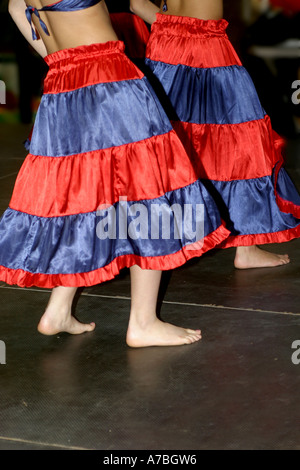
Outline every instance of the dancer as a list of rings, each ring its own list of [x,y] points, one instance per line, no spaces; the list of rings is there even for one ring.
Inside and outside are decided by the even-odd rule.
[[[0,281],[25,287],[36,286],[53,289],[49,303],[38,325],[38,331],[49,336],[64,331],[75,335],[95,329],[95,324],[82,324],[71,315],[71,306],[78,287],[95,285],[113,278],[125,267],[131,267],[132,300],[126,343],[132,347],[159,346],[189,344],[201,339],[201,331],[177,327],[160,321],[156,315],[156,304],[162,270],[172,269],[212,248],[227,237],[228,232],[223,226],[215,204],[203,185],[198,182],[190,161],[147,80],[139,70],[124,54],[124,44],[118,41],[111,24],[105,2],[100,0],[65,0],[47,5],[46,1],[31,0],[28,4],[21,0],[10,0],[9,5],[11,15],[26,38],[45,59],[49,69],[44,85],[44,92],[35,122],[29,152],[18,175],[9,207],[0,219]],[[204,227],[202,237],[179,230],[180,236],[163,237],[156,226],[148,226],[147,214],[163,212],[169,216],[172,231],[180,221],[172,207],[190,205],[197,217],[196,201],[204,211],[201,216]],[[146,230],[154,231],[154,237],[147,236]],[[136,214],[147,212],[143,220]]]
[[[300,197],[283,167],[282,149],[283,141],[272,129],[270,119],[262,108],[251,78],[243,67],[226,34],[228,23],[223,18],[223,0],[163,0],[160,9],[148,0],[131,0],[131,10],[153,25],[146,53],[146,62],[151,80],[172,121],[173,126],[184,145],[201,179],[215,199],[231,233],[230,237],[223,243],[223,247],[237,247],[234,263],[238,269],[281,266],[290,262],[288,255],[278,255],[261,249],[258,245],[288,241],[300,235]]]

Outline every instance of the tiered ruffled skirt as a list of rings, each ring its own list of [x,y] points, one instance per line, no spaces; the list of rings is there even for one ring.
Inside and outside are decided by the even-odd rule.
[[[50,68],[44,84],[44,92],[35,122],[28,154],[19,173],[9,207],[0,219],[0,281],[21,286],[37,286],[50,288],[58,286],[89,286],[111,279],[122,269],[136,264],[145,269],[165,270],[174,268],[214,247],[229,235],[223,225],[216,204],[203,184],[199,182],[188,157],[147,80],[125,55],[123,42],[109,42],[60,51],[45,57]],[[184,209],[187,205],[191,224],[188,230],[182,229]],[[167,227],[161,228],[161,219],[165,216]],[[195,230],[196,223],[202,230]]]
[[[146,64],[149,70],[148,76],[189,156],[199,177],[215,200],[231,234],[222,246],[225,247],[284,242],[300,236],[300,196],[283,167],[282,147],[284,142],[272,129],[270,119],[262,107],[250,76],[242,65],[226,34],[228,23],[224,20],[217,21],[158,14],[157,21],[153,24],[146,54]]]

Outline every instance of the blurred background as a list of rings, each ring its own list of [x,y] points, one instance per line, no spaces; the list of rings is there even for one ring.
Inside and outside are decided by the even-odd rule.
[[[271,116],[274,129],[282,135],[292,139],[300,137],[300,103],[300,85],[296,101],[292,101],[293,90],[292,85],[296,80],[300,80],[300,0],[224,0],[225,10],[224,16],[229,22],[228,34],[243,62],[253,79],[265,110]],[[1,0],[0,7],[0,29],[1,33],[0,52],[0,80],[6,84],[6,103],[0,103],[0,123],[15,123],[32,124],[42,91],[43,78],[47,70],[43,60],[35,54],[32,49],[21,36],[7,13],[8,0]],[[116,19],[119,12],[129,12],[129,0],[107,0],[107,5]],[[120,21],[118,23],[120,38],[126,40],[122,35]]]

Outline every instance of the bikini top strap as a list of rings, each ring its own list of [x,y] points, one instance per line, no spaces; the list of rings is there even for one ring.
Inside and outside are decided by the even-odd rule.
[[[25,11],[28,21],[31,27],[33,40],[37,40],[37,37],[32,20],[33,13],[38,19],[43,30],[49,37],[50,35],[46,25],[42,20],[39,13],[41,11],[61,11],[59,12],[68,11],[73,11],[82,10],[88,8],[97,4],[103,0],[61,0],[46,6],[42,8],[38,9],[32,6],[28,6]]]
[[[37,40],[37,37],[32,20],[32,15],[35,14],[39,20],[41,26],[44,32],[49,36],[50,36],[50,34],[46,25],[42,20],[40,17],[39,11],[41,11],[36,8],[31,6],[28,6],[25,11],[27,19],[31,27],[32,32],[32,36],[33,40]]]

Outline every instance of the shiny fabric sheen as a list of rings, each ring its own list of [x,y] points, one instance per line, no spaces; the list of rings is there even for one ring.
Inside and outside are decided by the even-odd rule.
[[[136,239],[129,236],[123,239],[117,235],[120,233],[119,220],[123,221],[121,225],[128,225],[137,218],[129,214],[129,209],[137,202],[133,201],[120,202],[115,205],[116,215],[116,239],[108,238],[101,240],[97,231],[97,224],[101,221],[101,217],[107,217],[107,210],[61,217],[46,218],[34,216],[8,209],[1,220],[0,231],[1,246],[0,255],[0,265],[8,267],[15,270],[19,269],[33,273],[56,274],[63,274],[87,272],[95,270],[110,264],[116,257],[133,254],[146,258],[174,254],[179,251],[185,246],[199,240],[187,238],[184,230],[181,239],[174,238],[174,224],[180,223],[170,208],[174,203],[182,207],[182,214],[185,204],[192,206],[195,214],[196,204],[201,201],[204,205],[204,237],[208,236],[221,225],[217,214],[212,218],[211,213],[215,209],[213,201],[204,186],[199,181],[191,185],[166,194],[156,200],[140,201],[150,218],[151,210],[158,211],[163,208],[168,211],[171,224],[170,239],[164,239],[161,234],[157,239],[151,235],[151,223],[149,223],[146,234]],[[119,215],[121,205],[124,214]],[[142,225],[137,231],[144,229]]]
[[[144,269],[168,270],[180,266],[188,260],[199,256],[223,242],[231,234],[224,226],[214,200],[197,176],[184,148],[147,80],[124,54],[124,44],[117,41],[103,44],[94,44],[57,52],[45,57],[50,69],[45,81],[45,90],[33,130],[30,151],[18,175],[9,207],[0,219],[0,280],[12,284],[52,288],[59,285],[76,287],[93,285],[112,279],[124,268],[137,264]],[[125,221],[137,225],[143,236],[99,237],[97,230],[103,213],[118,211],[126,203],[129,207],[135,207],[136,202],[147,211],[163,209],[169,215],[171,227],[180,226],[180,217],[171,209],[173,204],[182,209],[186,204],[194,211],[199,205],[204,211],[199,213],[204,226],[203,233],[194,235],[192,229],[178,238],[166,238],[158,231],[154,238],[148,231],[148,222],[137,222],[132,215],[125,213]],[[108,225],[109,230],[115,228],[113,223]]]
[[[211,193],[215,190],[215,198],[216,202],[220,198],[219,208],[222,216],[226,223],[227,228],[231,230],[232,235],[252,235],[257,234],[282,232],[288,229],[294,229],[295,225],[299,225],[299,221],[296,221],[294,216],[281,211],[276,202],[273,177],[265,177],[242,181],[244,180],[227,182],[215,181],[204,183]],[[215,189],[210,188],[211,183]]]
[[[158,14],[156,22],[152,26],[146,53],[147,74],[190,158],[197,174],[215,200],[231,235],[222,245],[223,247],[288,241],[300,234],[299,205],[299,197],[296,189],[286,175],[282,153],[283,141],[272,129],[270,119],[262,108],[251,78],[243,67],[226,34],[228,23],[224,20],[217,21]]]
[[[15,189],[10,202],[10,207],[16,210],[43,217],[54,217],[96,211],[100,204],[113,204],[119,201],[119,197],[125,196],[130,200],[150,199],[159,197],[165,193],[189,185],[197,179],[193,167],[190,163],[181,165],[183,149],[177,136],[174,131],[142,141],[113,148],[59,158],[28,155],[25,160],[18,175],[15,185]]]
[[[100,84],[86,87],[66,93],[53,94],[46,94],[42,97],[33,132],[30,149],[30,154],[55,157],[70,155],[119,146],[146,139],[156,135],[166,133],[172,130],[170,123],[165,120],[165,114],[146,79],[142,79]],[[64,118],[69,114],[73,116],[72,121]],[[98,109],[94,105],[95,101],[99,103]],[[51,137],[55,135],[55,140]]]
[[[167,15],[158,13],[156,19],[151,28],[150,38],[147,45],[146,57],[154,61],[159,61],[174,65],[183,64],[191,67],[208,68],[236,65],[242,65],[238,56],[230,42],[226,33],[228,22],[222,19],[218,21],[208,20],[204,20],[186,17],[180,17],[173,15]]]
[[[75,90],[92,85],[109,82],[120,82],[126,80],[142,79],[144,75],[128,58],[124,53],[125,49],[124,43],[120,41],[109,41],[105,43],[100,43],[57,51],[45,57],[45,61],[50,67],[44,82],[44,94],[51,93],[51,94],[67,92]],[[76,73],[73,72],[76,68]]]
[[[269,115],[263,119],[237,124],[218,125],[185,123],[178,121],[173,121],[173,126],[184,145],[186,151],[190,157],[198,177],[200,178],[225,181],[253,179],[271,175],[276,164],[283,161],[282,152],[284,141],[272,129]]]
[[[263,119],[266,114],[259,100],[252,80],[244,67],[238,66],[207,68],[196,68],[183,65],[173,65],[156,62],[146,59],[145,63],[164,86],[164,90],[170,102],[170,109],[167,113],[172,116],[172,109],[175,110],[176,116],[179,121],[201,124],[236,124],[254,120]],[[217,92],[222,89],[222,93]]]

